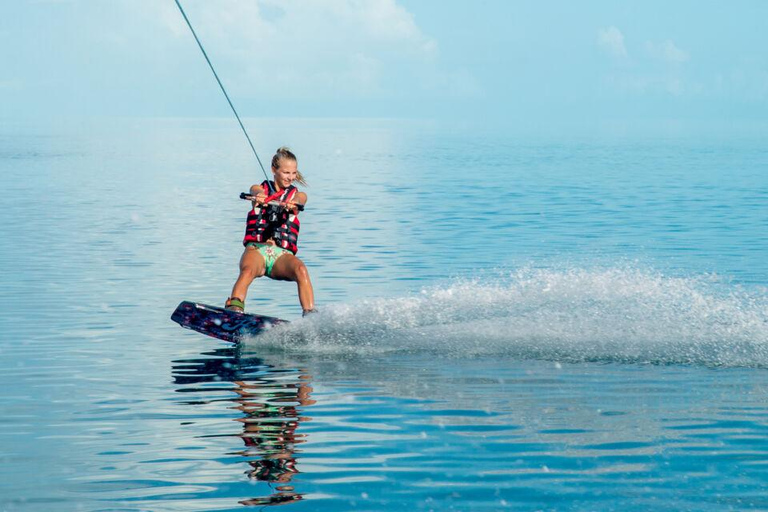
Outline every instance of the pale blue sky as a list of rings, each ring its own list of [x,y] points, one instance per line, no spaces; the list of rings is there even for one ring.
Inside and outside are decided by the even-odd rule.
[[[768,2],[763,0],[717,1],[535,1],[483,0],[461,2],[448,0],[183,0],[184,5],[234,101],[244,116],[411,117],[512,123],[617,121],[627,123],[661,119],[725,124],[763,122],[768,114]],[[13,120],[76,116],[228,116],[228,108],[172,0],[5,0],[0,3],[0,119]]]

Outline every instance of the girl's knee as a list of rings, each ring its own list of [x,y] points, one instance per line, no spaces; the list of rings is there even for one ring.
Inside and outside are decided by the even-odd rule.
[[[245,278],[252,280],[258,277],[257,270],[256,268],[249,266],[243,266],[240,271],[240,275]]]
[[[310,279],[308,270],[306,266],[303,262],[298,262],[298,263],[295,269],[295,274],[297,281],[308,281]]]

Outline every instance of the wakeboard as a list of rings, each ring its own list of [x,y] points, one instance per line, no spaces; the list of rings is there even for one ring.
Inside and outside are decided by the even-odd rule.
[[[256,336],[275,325],[288,322],[278,318],[252,314],[242,313],[208,305],[186,301],[182,301],[171,316],[172,320],[182,326],[212,337],[235,343],[246,336]]]

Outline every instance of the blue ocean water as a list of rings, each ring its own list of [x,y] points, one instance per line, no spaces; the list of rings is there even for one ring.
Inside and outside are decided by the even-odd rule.
[[[263,178],[236,125],[229,119],[110,120],[4,127],[0,131],[0,366],[0,509],[112,511],[233,510],[281,503],[295,510],[768,510],[768,372],[768,148],[764,135],[524,135],[396,120],[247,120],[265,161],[279,145],[291,145],[310,184],[299,252],[310,268],[321,313],[301,321],[294,285],[260,279],[251,287],[247,309],[296,321],[235,348],[179,327],[168,319],[179,300],[221,304],[235,279],[247,204],[236,196]]]

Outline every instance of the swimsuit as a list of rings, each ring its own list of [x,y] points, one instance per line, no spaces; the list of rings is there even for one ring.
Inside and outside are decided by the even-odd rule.
[[[271,277],[273,266],[278,259],[285,254],[292,254],[291,251],[276,246],[271,244],[258,243],[248,242],[245,247],[251,246],[255,248],[262,256],[265,262],[265,275]]]

